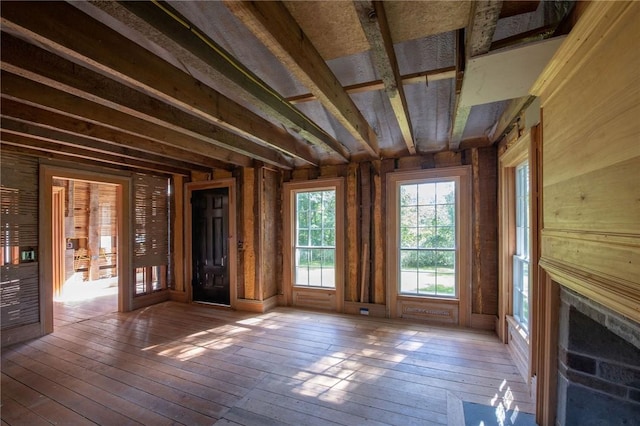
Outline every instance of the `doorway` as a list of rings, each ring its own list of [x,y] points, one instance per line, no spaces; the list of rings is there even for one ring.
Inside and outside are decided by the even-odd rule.
[[[118,311],[118,225],[117,202],[118,186],[113,184],[55,177],[53,181],[52,194],[52,244],[54,319],[54,327],[85,320],[96,316]]]
[[[229,191],[227,187],[193,191],[191,200],[192,210],[192,281],[193,301],[226,305],[230,305],[230,286],[228,246],[229,228]]]
[[[97,262],[93,265],[93,271],[100,277],[113,280],[115,285],[108,290],[114,293],[110,298],[111,307],[95,298],[96,304],[76,300],[69,303],[75,304],[76,314],[80,312],[80,305],[87,319],[94,316],[103,308],[113,312],[117,311],[124,312],[131,310],[132,303],[130,255],[131,237],[131,222],[128,218],[131,202],[131,179],[127,174],[116,171],[100,170],[81,165],[41,160],[39,176],[40,197],[39,220],[39,240],[41,245],[39,295],[40,302],[41,334],[47,334],[54,331],[54,302],[56,290],[64,292],[65,283],[72,275],[77,282],[76,286],[84,286],[84,277],[91,273],[85,261],[93,259]],[[71,238],[66,235],[76,225],[71,219],[73,215],[68,201],[72,198],[71,191],[60,182],[74,181],[79,185],[107,185],[112,189],[111,202],[102,203],[110,207],[109,219],[104,221],[115,229],[103,237],[99,231],[90,244],[88,234],[85,241],[80,234]],[[100,223],[93,225],[94,230],[100,230]],[[85,248],[88,252],[79,252],[76,248]],[[86,293],[87,287],[82,287],[82,293]],[[89,207],[77,205],[81,210]],[[100,197],[96,203],[100,207]],[[64,259],[64,265],[58,259]]]
[[[213,181],[194,182],[185,184],[185,230],[184,235],[185,263],[191,267],[185,268],[185,282],[191,284],[187,286],[189,300],[194,302],[226,307],[234,307],[237,298],[236,235],[236,225],[235,178],[224,178]]]

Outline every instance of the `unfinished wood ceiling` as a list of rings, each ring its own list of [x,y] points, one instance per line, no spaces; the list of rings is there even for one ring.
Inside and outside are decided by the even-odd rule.
[[[108,164],[123,168],[181,174],[262,163],[285,169],[421,154],[494,143],[528,97],[469,106],[459,102],[464,92],[477,89],[470,74],[465,75],[465,65],[476,56],[506,48],[502,61],[517,57],[525,44],[553,36],[556,28],[570,8],[568,2],[484,1],[288,2],[4,2],[2,6],[2,68],[1,141],[4,150]]]

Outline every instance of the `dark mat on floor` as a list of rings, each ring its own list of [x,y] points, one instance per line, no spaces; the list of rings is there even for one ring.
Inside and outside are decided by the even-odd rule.
[[[506,410],[501,406],[495,407],[463,401],[464,418],[466,426],[536,426],[535,417],[533,414],[525,413],[513,410]]]

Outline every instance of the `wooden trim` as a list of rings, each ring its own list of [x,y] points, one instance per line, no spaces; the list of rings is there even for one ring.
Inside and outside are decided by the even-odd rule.
[[[457,305],[456,324],[463,326],[471,326],[471,300],[472,296],[471,279],[472,244],[471,239],[472,181],[472,171],[471,166],[458,166],[432,169],[403,171],[392,172],[387,174],[387,234],[387,288],[389,316],[393,318],[402,316],[399,301],[410,301],[414,304],[422,305],[427,311],[430,303],[437,307],[444,302],[449,303],[453,302]],[[458,236],[457,246],[459,247],[456,263],[458,267],[457,280],[458,295],[456,299],[404,296],[399,294],[397,274],[398,270],[398,188],[402,182],[419,181],[439,178],[447,178],[455,180],[457,184],[456,198],[457,202],[457,209],[456,224]]]
[[[272,310],[278,306],[278,296],[274,296],[263,300],[256,300],[238,299],[236,305],[236,310],[241,311],[259,313],[263,313]]]
[[[558,328],[560,304],[560,288],[542,268],[539,276],[540,290],[540,311],[543,315],[539,318],[537,354],[537,368],[536,393],[537,397],[536,408],[536,422],[541,425],[555,425],[557,406],[558,346],[559,332]]]
[[[561,87],[575,75],[581,69],[583,64],[594,54],[607,35],[625,15],[628,11],[637,6],[634,1],[590,1],[580,18],[567,37],[557,50],[530,90],[530,94],[543,98],[543,105],[557,93]]]
[[[133,288],[134,272],[131,267],[131,252],[132,248],[131,229],[131,200],[133,195],[131,190],[132,184],[130,177],[126,175],[118,175],[108,169],[96,170],[82,170],[83,166],[41,161],[40,170],[40,202],[39,225],[40,239],[39,243],[40,273],[40,299],[42,334],[52,333],[53,329],[53,290],[52,286],[53,260],[48,250],[52,243],[52,236],[51,219],[53,178],[58,177],[70,179],[117,184],[117,202],[118,226],[117,233],[119,249],[118,254],[118,311],[123,312],[133,310]]]
[[[344,177],[324,178],[306,181],[286,182],[283,186],[283,231],[284,235],[283,242],[283,286],[284,300],[287,305],[296,305],[300,295],[309,295],[308,298],[319,297],[318,302],[326,303],[328,308],[337,312],[343,312],[345,293],[345,258],[346,254],[345,247],[345,186]],[[334,188],[336,192],[336,276],[335,289],[296,287],[294,283],[294,264],[293,260],[295,228],[295,208],[293,195],[296,191],[305,190],[318,190]],[[329,300],[323,300],[326,296]]]
[[[548,258],[543,255],[540,261],[540,265],[551,278],[566,287],[635,321],[640,323],[640,298],[638,294],[636,283],[616,277],[605,276],[593,270]],[[542,234],[544,243],[548,234],[545,229]]]
[[[445,67],[441,68],[404,75],[401,78],[403,85],[414,84],[428,84],[436,81],[455,78],[455,67]],[[382,80],[375,80],[367,82],[344,86],[345,91],[349,94],[353,94],[381,90],[385,88],[384,84]],[[311,93],[307,93],[286,98],[290,102],[294,104],[312,101],[316,100],[315,96]]]
[[[185,184],[184,199],[184,261],[185,265],[184,272],[184,276],[186,299],[189,303],[193,301],[192,287],[190,283],[192,282],[192,217],[191,200],[193,191],[218,188],[228,188],[229,192],[229,233],[228,237],[229,257],[230,291],[230,307],[234,309],[238,301],[237,294],[237,269],[238,265],[237,242],[237,215],[236,182],[235,178],[223,178],[210,181],[192,182]]]
[[[483,314],[471,313],[470,327],[476,329],[480,329],[493,331],[496,330],[496,319],[499,318],[495,315],[487,314]]]

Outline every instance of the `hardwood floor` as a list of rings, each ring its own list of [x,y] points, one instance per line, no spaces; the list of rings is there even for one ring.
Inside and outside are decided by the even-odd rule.
[[[376,424],[412,425],[453,424],[459,421],[450,401],[462,400],[491,405],[503,403],[526,413],[534,410],[527,388],[505,348],[493,334],[400,321],[279,308],[266,314],[249,314],[195,305],[168,302],[129,313],[111,313],[61,322],[52,335],[2,350],[2,424],[17,425],[61,424],[76,425],[174,424],[313,425],[340,424],[347,425]]]

